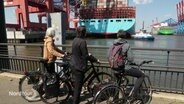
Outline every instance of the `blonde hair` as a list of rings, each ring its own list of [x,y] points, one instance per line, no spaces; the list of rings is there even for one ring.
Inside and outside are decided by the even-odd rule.
[[[46,32],[46,36],[54,37],[55,35],[55,29],[52,27],[48,27],[50,28],[47,28]]]

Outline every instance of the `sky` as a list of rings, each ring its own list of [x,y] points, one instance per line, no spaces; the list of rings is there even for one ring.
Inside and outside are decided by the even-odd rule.
[[[170,18],[177,20],[176,5],[180,0],[129,0],[129,5],[131,6],[135,6],[136,8],[136,31],[137,31],[142,28],[143,20],[144,22],[144,26],[149,32],[151,28],[150,24],[151,26],[153,19],[156,23],[156,17],[159,23],[160,22]],[[15,12],[13,8],[6,8],[5,10],[6,22],[9,23],[16,23]],[[35,15],[31,15],[30,18],[31,21],[39,21],[37,20],[39,19],[35,18]]]
[[[129,5],[135,6],[136,8],[136,29],[137,31],[142,28],[143,21],[144,21],[145,29],[148,29],[146,30],[150,31],[152,22],[154,20],[155,23],[157,19],[159,23],[160,22],[161,22],[167,19],[172,18],[176,20],[177,21],[176,4],[180,2],[182,0],[129,0]]]

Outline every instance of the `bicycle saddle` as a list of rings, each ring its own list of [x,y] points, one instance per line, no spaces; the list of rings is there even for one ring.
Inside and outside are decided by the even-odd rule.
[[[42,63],[47,63],[48,60],[46,59],[40,59],[39,61]]]
[[[58,66],[63,67],[68,66],[70,64],[66,62],[59,62],[61,63],[57,63]]]

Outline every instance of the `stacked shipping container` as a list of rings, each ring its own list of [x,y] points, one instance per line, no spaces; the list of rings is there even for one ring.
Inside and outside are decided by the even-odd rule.
[[[90,7],[95,8],[107,8],[120,7],[124,7],[128,6],[128,0],[87,0],[86,3],[87,1],[87,5],[85,6],[92,8]]]
[[[128,4],[127,0],[97,0],[97,8],[107,8],[120,7],[126,7]]]
[[[99,8],[85,9],[81,9],[80,12],[80,18],[83,19],[95,19],[99,18],[97,19],[108,18],[135,18],[135,8],[133,7],[123,7],[119,8]]]
[[[105,35],[105,36],[109,35],[108,36],[112,35],[113,36],[117,36],[113,34],[115,34],[119,31],[118,30],[122,29],[128,33],[131,34],[135,33],[135,7],[130,7],[128,4],[128,0],[81,0],[84,2],[81,4],[87,4],[82,6],[79,11],[79,14],[80,16],[78,25],[80,26],[84,26],[88,27],[87,30],[88,33]],[[112,27],[113,25],[113,29]]]
[[[97,19],[108,18],[135,18],[135,7],[129,7],[128,5],[128,1],[126,0],[91,0],[90,2],[89,0],[85,8],[81,9],[80,10],[80,18],[83,19],[94,19],[99,18]]]

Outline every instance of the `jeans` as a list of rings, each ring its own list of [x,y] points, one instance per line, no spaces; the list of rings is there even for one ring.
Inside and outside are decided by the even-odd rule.
[[[52,63],[48,63],[46,68],[48,73],[55,73],[55,65],[53,61]]]
[[[137,94],[138,90],[140,87],[144,79],[145,75],[143,72],[135,68],[130,68],[132,69],[126,70],[124,71],[124,75],[135,77],[137,78],[136,82],[134,86],[133,92],[133,96]],[[120,72],[115,71],[114,74],[118,82],[119,82],[118,79],[122,80],[121,79]]]
[[[80,102],[80,94],[82,89],[83,81],[85,76],[84,75],[85,73],[81,71],[73,69],[72,72],[73,77],[74,81],[74,87],[73,100],[73,104],[79,104]]]

